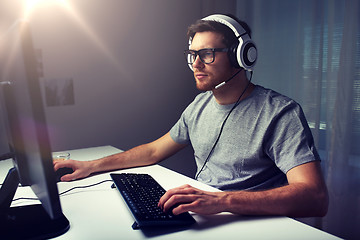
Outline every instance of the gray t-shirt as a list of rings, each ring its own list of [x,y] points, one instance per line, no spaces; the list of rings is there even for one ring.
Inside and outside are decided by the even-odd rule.
[[[294,167],[308,162],[320,160],[314,145],[313,138],[301,107],[294,101],[274,91],[256,85],[250,96],[240,102],[230,115],[225,124],[221,136],[204,168],[198,176],[198,180],[222,190],[256,190],[273,188],[287,183],[286,173]],[[219,134],[221,126],[230,110],[235,105],[218,105],[211,91],[199,94],[185,110],[176,124],[170,129],[170,134],[174,141],[184,144],[191,144],[193,148],[198,171],[201,169]]]

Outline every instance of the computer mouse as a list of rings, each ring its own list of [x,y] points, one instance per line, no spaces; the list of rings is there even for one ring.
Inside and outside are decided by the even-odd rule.
[[[59,169],[55,171],[56,182],[61,182],[61,177],[67,174],[70,174],[74,172],[72,168],[69,168],[65,167],[63,168],[59,168]]]

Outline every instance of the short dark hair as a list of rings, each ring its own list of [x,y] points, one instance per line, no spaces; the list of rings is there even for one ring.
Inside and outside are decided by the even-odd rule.
[[[223,38],[223,42],[225,46],[229,48],[235,44],[238,43],[238,39],[236,37],[234,33],[229,27],[224,24],[220,23],[216,21],[210,21],[198,20],[193,24],[188,27],[187,35],[188,39],[192,39],[194,37],[197,32],[208,32],[206,31],[214,32],[222,34]],[[248,26],[246,22],[240,20],[234,16],[230,14],[225,15],[228,16],[232,18],[238,22],[245,30],[248,34],[251,39],[251,30],[249,26]]]

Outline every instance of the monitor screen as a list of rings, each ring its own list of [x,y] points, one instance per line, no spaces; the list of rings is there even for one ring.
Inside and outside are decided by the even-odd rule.
[[[69,223],[63,214],[60,203],[53,165],[50,145],[45,116],[40,80],[38,74],[37,61],[30,29],[30,25],[27,21],[19,20],[12,26],[8,30],[4,35],[0,36],[0,92],[2,105],[0,116],[5,123],[10,153],[15,167],[10,170],[0,190],[0,222],[1,226],[0,237],[8,234],[15,239],[14,234],[23,234],[20,238],[49,238],[66,232],[69,227]],[[17,207],[10,207],[13,196],[19,183],[23,186],[30,186],[42,204]]]

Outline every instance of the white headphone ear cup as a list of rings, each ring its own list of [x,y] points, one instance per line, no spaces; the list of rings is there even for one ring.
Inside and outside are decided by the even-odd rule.
[[[257,50],[255,45],[254,44],[250,44],[247,46],[248,48],[246,51],[247,55],[246,53],[246,58],[248,62],[247,64],[249,64],[249,67],[252,69],[256,61],[257,57]]]
[[[247,40],[247,41],[243,43],[239,43],[239,45],[237,51],[237,60],[240,66],[246,70],[251,71],[252,71],[253,68],[257,59],[257,50],[255,45],[253,41],[249,40]]]

